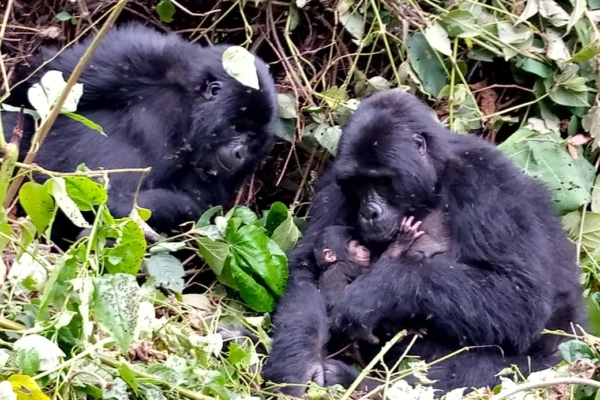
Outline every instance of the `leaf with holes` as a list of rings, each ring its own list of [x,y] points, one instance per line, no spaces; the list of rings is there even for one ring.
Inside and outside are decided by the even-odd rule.
[[[77,205],[68,194],[66,186],[65,178],[59,177],[55,177],[46,181],[44,185],[54,198],[59,207],[72,222],[77,226],[83,228],[88,228],[92,226],[86,221]]]
[[[277,96],[278,101],[278,105],[279,115],[281,118],[290,119],[297,118],[296,107],[296,101],[295,96],[291,93],[279,93]]]
[[[557,27],[561,27],[566,25],[569,23],[570,17],[568,13],[554,0],[539,0],[538,7],[539,5],[539,14],[544,18],[549,20],[551,24]]]
[[[117,342],[123,353],[127,353],[133,341],[133,337],[138,318],[138,311],[141,298],[141,292],[134,275],[118,273],[114,275],[108,275],[94,278],[94,315],[99,325]]]
[[[518,166],[527,174],[543,182],[550,191],[557,209],[561,214],[565,214],[576,209],[590,200],[590,195],[595,175],[595,169],[586,158],[581,156],[575,161],[568,152],[564,143],[558,134],[554,133],[541,134],[528,128],[523,128],[513,134],[510,139],[499,145],[500,149]]]
[[[425,90],[433,96],[438,96],[440,92],[446,83],[447,77],[445,70],[429,44],[423,35],[419,32],[408,37],[407,42],[408,56],[410,64],[420,80]]]

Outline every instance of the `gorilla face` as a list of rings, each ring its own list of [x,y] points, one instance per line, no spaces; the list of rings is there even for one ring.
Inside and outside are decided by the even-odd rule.
[[[346,196],[355,215],[363,240],[367,242],[384,244],[390,242],[397,232],[402,217],[413,215],[418,217],[435,204],[438,174],[430,153],[436,150],[433,123],[438,123],[421,110],[407,110],[406,104],[402,102],[403,96],[400,92],[392,91],[374,95],[363,102],[346,127],[342,136],[337,157],[334,166],[337,181]],[[396,116],[402,115],[402,124]]]
[[[195,98],[192,129],[195,138],[201,138],[202,142],[197,145],[195,151],[201,148],[206,149],[199,155],[198,166],[214,175],[226,177],[251,169],[269,150],[273,142],[278,121],[276,96],[272,78],[265,63],[257,58],[255,63],[259,80],[260,89],[258,90],[245,86],[225,72],[222,67],[221,56],[228,45],[212,46],[214,62],[201,64],[208,68],[200,71],[199,75],[203,77],[201,84],[196,86],[192,94]]]

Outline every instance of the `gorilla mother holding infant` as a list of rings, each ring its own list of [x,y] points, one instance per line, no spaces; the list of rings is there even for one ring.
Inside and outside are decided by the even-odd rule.
[[[322,175],[312,208],[313,214],[303,240],[290,255],[290,275],[287,292],[278,305],[274,318],[275,331],[272,351],[263,371],[263,378],[274,382],[292,384],[281,389],[288,394],[301,397],[309,380],[328,385],[339,383],[348,386],[358,375],[352,366],[327,357],[326,349],[331,334],[359,341],[365,362],[377,354],[384,340],[377,347],[366,342],[373,332],[379,339],[403,329],[424,328],[428,333],[415,342],[408,353],[430,362],[468,346],[472,348],[430,367],[427,377],[436,381],[432,386],[445,392],[455,388],[493,386],[499,382],[496,374],[510,365],[517,365],[524,374],[555,365],[560,359],[556,351],[561,337],[541,334],[544,329],[570,331],[573,324],[584,324],[583,302],[574,248],[565,235],[546,190],[532,178],[524,174],[492,145],[475,136],[452,134],[435,120],[415,96],[391,89],[364,100],[345,128],[331,169]],[[347,286],[328,317],[324,299],[317,286],[320,273],[312,253],[319,235],[327,226],[342,225],[355,227],[374,255],[381,254],[393,240],[403,217],[411,216],[422,221],[426,235],[428,216],[439,215],[448,249],[435,255],[406,252],[394,258],[382,257],[368,270]],[[410,340],[404,339],[393,347],[383,359],[392,366],[405,351]],[[361,382],[360,389],[373,389],[373,380]]]

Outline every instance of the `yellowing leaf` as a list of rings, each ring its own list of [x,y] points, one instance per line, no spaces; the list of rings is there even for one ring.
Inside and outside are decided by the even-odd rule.
[[[17,395],[17,400],[50,400],[50,397],[44,394],[39,387],[36,382],[32,377],[24,375],[13,375],[8,378],[8,380],[12,385],[14,391]]]

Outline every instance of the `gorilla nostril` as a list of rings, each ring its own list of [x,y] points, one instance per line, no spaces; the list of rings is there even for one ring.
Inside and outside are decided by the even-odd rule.
[[[240,151],[236,151],[235,154],[235,158],[239,160],[241,160],[242,157]]]

